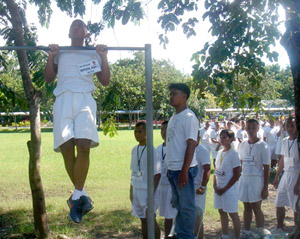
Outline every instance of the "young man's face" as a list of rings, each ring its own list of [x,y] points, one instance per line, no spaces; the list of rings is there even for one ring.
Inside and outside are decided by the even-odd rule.
[[[226,147],[230,145],[233,140],[225,133],[222,133],[220,136],[220,141],[221,145]]]
[[[146,130],[142,127],[144,126],[138,126],[140,127],[135,127],[134,133],[135,137],[138,142],[142,142],[146,140]]]
[[[176,89],[171,89],[170,92],[170,102],[171,106],[175,107],[178,106],[179,106],[186,103],[187,99],[187,95],[181,91]]]
[[[161,136],[165,142],[166,139],[167,127],[167,124],[163,124],[161,127]]]
[[[292,120],[290,119],[286,121],[286,129],[287,133],[291,136],[295,136],[297,134],[297,130],[295,120]]]
[[[69,33],[69,37],[72,39],[85,39],[87,36],[87,29],[84,23],[80,20],[75,20],[71,25]]]
[[[219,130],[219,126],[220,128],[219,122],[215,122],[215,129],[218,130]]]
[[[259,126],[258,124],[254,122],[249,122],[251,123],[246,123],[246,130],[248,134],[249,137],[251,138],[255,136],[257,136],[257,134],[259,130]]]

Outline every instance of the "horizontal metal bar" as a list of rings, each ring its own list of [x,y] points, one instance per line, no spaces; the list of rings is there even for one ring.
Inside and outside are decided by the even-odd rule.
[[[44,46],[2,46],[4,47],[0,47],[0,51],[5,50],[10,50],[8,51],[17,50],[42,50],[47,51],[51,48]],[[59,46],[60,50],[94,50],[97,48],[88,46],[84,47],[63,46]],[[126,50],[130,51],[141,50],[145,50],[145,47],[107,47],[107,50]]]

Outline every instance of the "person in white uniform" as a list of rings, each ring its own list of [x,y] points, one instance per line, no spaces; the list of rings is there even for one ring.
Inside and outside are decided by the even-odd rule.
[[[205,127],[201,128],[200,131],[200,139],[201,145],[203,145],[208,151],[210,155],[211,153],[211,144],[210,135],[211,131],[210,126],[210,121],[206,121],[205,123]]]
[[[233,221],[234,234],[236,239],[240,239],[240,222],[238,214],[238,187],[237,183],[240,176],[241,166],[238,154],[232,147],[231,145],[234,138],[234,134],[232,130],[225,129],[221,131],[220,136],[220,141],[223,149],[219,151],[216,160],[216,166],[214,176],[214,180],[213,185],[215,193],[214,194],[214,208],[218,209],[220,215],[222,228],[222,234],[221,239],[225,239],[229,238],[228,231],[228,213]]]
[[[278,140],[277,134],[279,130],[278,127],[275,127],[275,123],[273,119],[270,119],[269,124],[270,122],[270,126],[265,128],[263,137],[264,141],[268,144],[268,147],[270,151],[271,163],[271,168],[275,168],[277,164],[277,156],[275,153],[277,142],[277,138]]]
[[[216,157],[221,146],[220,143],[220,134],[221,130],[220,128],[220,124],[217,120],[215,123],[215,129],[212,130],[210,135],[212,144],[211,145],[212,152],[213,164],[215,168],[215,163]]]
[[[136,139],[139,144],[132,149],[131,156],[131,162],[130,166],[131,172],[130,196],[130,200],[132,204],[132,215],[139,218],[141,222],[143,239],[148,239],[147,220],[147,213],[146,215],[147,207],[147,148],[146,144],[147,140],[146,135],[146,122],[138,122],[135,127],[134,134]],[[154,146],[153,149],[154,181],[154,194],[158,186],[161,174],[161,164],[158,158],[157,152]],[[160,230],[155,218],[155,239],[160,239]],[[156,212],[158,201],[156,194],[153,200],[155,200],[154,207]]]
[[[277,190],[276,198],[275,203],[276,207],[277,223],[277,228],[280,232],[284,232],[285,206],[289,207],[294,211],[294,216],[296,219],[296,203],[299,197],[299,193],[300,179],[299,181],[300,166],[299,151],[297,145],[297,132],[295,118],[291,117],[286,120],[286,129],[289,137],[284,138],[282,142],[281,153],[283,157],[279,162],[279,168],[276,175],[274,182],[274,186]],[[284,170],[284,172],[282,177],[279,183],[279,177]]]
[[[202,239],[203,237],[204,232],[203,228],[203,217],[205,209],[206,198],[207,184],[209,180],[211,168],[210,165],[211,165],[210,156],[206,148],[203,146],[199,144],[200,138],[200,131],[198,134],[198,145],[195,151],[197,161],[198,165],[198,173],[194,180],[196,192],[195,200],[196,204],[197,215],[197,219],[195,228],[194,233],[197,239]]]
[[[268,196],[269,170],[270,158],[270,152],[267,144],[263,140],[259,139],[257,135],[259,128],[259,122],[255,119],[249,119],[246,124],[246,130],[248,134],[248,140],[242,142],[239,148],[239,156],[242,163],[242,174],[239,180],[239,200],[243,202],[244,206],[244,230],[242,234],[242,238],[249,238],[251,234],[250,229],[252,218],[252,211],[254,212],[256,220],[256,225],[259,230],[262,230],[264,223],[264,215],[261,208],[262,199],[266,199]]]
[[[237,135],[236,137],[239,143],[241,143],[247,139],[248,137],[247,133],[245,129],[246,128],[246,124],[245,120],[241,120],[240,123],[241,121],[241,128],[237,131]]]
[[[96,121],[96,103],[92,96],[95,87],[93,80],[95,73],[102,86],[108,86],[110,79],[110,73],[107,58],[107,51],[105,45],[97,45],[95,51],[86,50],[70,51],[60,51],[58,45],[49,45],[48,58],[44,73],[45,81],[48,83],[53,82],[58,75],[57,85],[54,91],[56,99],[53,107],[54,127],[53,125],[54,143],[54,151],[62,153],[64,160],[66,170],[75,188],[72,195],[67,201],[70,208],[69,218],[76,223],[80,223],[83,216],[93,208],[92,201],[88,196],[84,188],[89,168],[89,158],[90,148],[98,146],[99,142]],[[72,47],[82,47],[84,42],[88,35],[87,31],[87,27],[83,21],[79,20],[74,20],[71,25],[69,32]]]
[[[161,136],[164,141],[162,145],[161,143],[157,148],[157,151],[159,159],[161,163],[161,176],[158,188],[158,194],[159,202],[158,206],[159,214],[160,216],[165,218],[164,222],[165,234],[165,239],[167,239],[172,227],[173,221],[177,214],[177,210],[173,206],[171,202],[172,196],[172,189],[169,181],[167,175],[167,165],[165,164],[166,150],[166,136],[168,121],[164,121],[161,126]]]

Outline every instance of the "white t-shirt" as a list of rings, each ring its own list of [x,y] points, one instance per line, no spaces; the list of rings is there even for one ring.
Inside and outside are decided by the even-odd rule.
[[[170,185],[167,175],[167,166],[165,162],[166,152],[166,146],[162,146],[164,145],[162,144],[157,147],[157,152],[159,160],[161,163],[161,175],[159,183],[161,185]]]
[[[211,130],[210,128],[206,129],[207,128],[201,128],[200,131],[201,143],[206,145],[210,145],[211,141],[210,138]]]
[[[237,131],[236,137],[237,139],[241,139],[243,141],[247,139],[248,138],[248,134],[247,134],[246,130],[240,129]]]
[[[297,145],[297,138],[294,140],[289,140],[289,137],[285,137],[282,142],[281,153],[284,157],[284,171],[291,172],[298,171],[300,170],[300,166],[299,153]]]
[[[81,76],[78,67],[78,65],[92,61],[98,61],[101,68],[101,58],[95,51],[89,50],[76,50],[72,51],[66,50],[61,50],[54,60],[54,63],[58,65],[58,71],[57,75],[58,77],[57,86],[54,91],[54,95],[58,96],[63,93],[69,91],[77,93],[90,93],[94,91],[95,87],[93,81],[94,73],[85,76]]]
[[[270,152],[268,148],[268,146],[264,141],[260,139],[259,141],[254,144],[249,144],[248,140],[245,141],[240,144],[239,149],[239,156],[242,161],[242,175],[255,175],[262,176],[263,174],[263,165],[269,165],[270,163]]]
[[[264,130],[264,134],[263,137],[266,137],[266,141],[270,149],[274,149],[276,147],[277,139],[278,128],[276,127],[270,128],[272,127],[268,127]]]
[[[203,146],[202,145],[198,145],[195,151],[197,161],[198,165],[198,173],[196,177],[194,179],[194,185],[195,183],[196,187],[200,187],[202,184],[203,175],[204,171],[203,169],[203,165],[209,164],[209,165],[211,164],[210,157],[208,150]]]
[[[220,139],[220,134],[221,130],[216,131],[214,128],[211,132],[210,137],[212,139],[214,139],[218,141],[219,143]],[[216,151],[216,149],[218,145],[218,143],[211,142],[212,153],[212,157],[215,159],[217,155],[218,151]]]
[[[238,154],[232,147],[229,151],[227,151],[223,152],[223,149],[219,151],[216,159],[215,166],[216,166],[214,176],[215,174],[216,178],[217,187],[222,187],[226,186],[234,174],[233,173],[233,169],[240,166],[241,165]]]
[[[131,183],[134,188],[141,189],[147,189],[147,147],[145,146],[141,146],[137,145],[132,149],[131,156],[131,163],[130,168],[132,172],[131,175]],[[153,147],[154,173],[154,175],[159,174],[161,171],[161,166],[155,147]]]
[[[166,156],[165,161],[169,170],[181,170],[183,165],[187,144],[187,140],[191,139],[197,142],[197,139],[199,122],[197,118],[193,112],[188,108],[178,113],[173,115],[169,121],[167,129],[167,152]],[[193,167],[197,165],[195,154],[194,155],[190,167]]]

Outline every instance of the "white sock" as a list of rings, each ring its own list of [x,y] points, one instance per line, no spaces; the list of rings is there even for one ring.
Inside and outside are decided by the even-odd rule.
[[[229,235],[226,235],[222,234],[222,239],[228,239],[229,237]]]
[[[76,189],[75,188],[72,196],[72,200],[76,200],[80,199],[80,198],[82,195],[82,191],[80,191]]]
[[[84,187],[81,192],[82,192],[82,195],[88,197],[88,195],[85,190]]]

